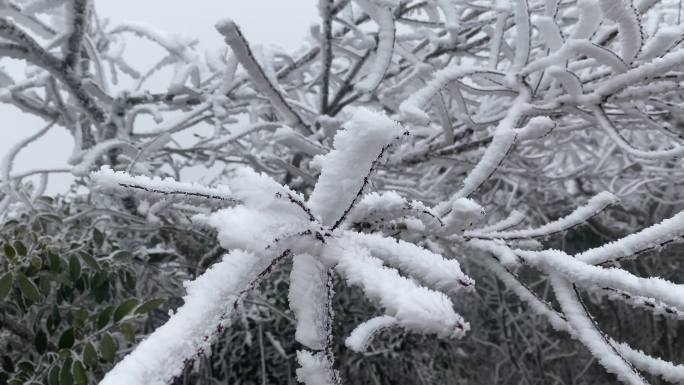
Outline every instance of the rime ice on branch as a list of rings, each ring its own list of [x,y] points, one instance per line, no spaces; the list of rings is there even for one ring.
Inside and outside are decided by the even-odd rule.
[[[105,209],[135,216],[146,212],[169,214],[169,226],[187,226],[188,217],[174,221],[175,207],[194,214],[192,221],[216,230],[218,246],[230,252],[188,287],[185,303],[167,323],[149,336],[105,378],[104,383],[165,383],[208,348],[216,333],[228,324],[235,300],[245,295],[281,263],[292,263],[288,300],[297,322],[294,338],[311,351],[298,351],[298,380],[310,385],[339,383],[332,343],[332,278],[339,276],[376,303],[379,314],[369,314],[345,341],[355,351],[374,348],[373,338],[390,328],[450,337],[463,337],[470,325],[451,305],[472,294],[475,281],[463,272],[463,259],[478,263],[553,325],[583,343],[604,367],[627,384],[645,383],[637,370],[684,383],[682,366],[643,354],[638,348],[614,341],[594,324],[582,301],[583,292],[674,319],[684,312],[682,284],[650,276],[637,276],[619,263],[681,240],[684,234],[682,175],[681,91],[684,79],[682,33],[669,2],[612,0],[475,2],[396,0],[321,1],[323,28],[311,31],[313,45],[295,55],[251,46],[234,21],[221,21],[215,26],[227,44],[205,55],[198,53],[198,41],[137,24],[109,24],[98,21],[94,1],[0,1],[0,55],[29,64],[22,78],[0,69],[0,101],[51,124],[13,147],[3,159],[0,217],[9,217],[18,205],[33,209],[50,173],[68,171],[78,178],[91,178],[95,191],[124,196]],[[14,173],[17,155],[54,126],[63,126],[74,139],[69,170],[46,168]],[[616,240],[574,255],[549,248],[548,242],[579,226],[601,223]],[[153,41],[163,54],[146,69],[128,60],[130,38]],[[550,281],[561,307],[557,311],[524,284],[513,269],[523,267],[537,282]],[[159,177],[171,175],[178,179],[197,169],[217,170],[214,187]],[[162,91],[148,87],[148,79],[164,76],[167,66],[173,71]],[[31,192],[26,177],[42,176]],[[619,198],[625,208],[611,207]]]
[[[179,308],[164,325],[160,327],[137,346],[133,353],[128,355],[107,374],[100,385],[137,384],[163,385],[168,383],[169,379],[181,373],[187,360],[196,356],[199,351],[210,353],[211,342],[220,329],[228,326],[230,314],[234,311],[241,292],[257,278],[260,271],[267,267],[268,261],[248,252],[238,250],[225,255],[222,261],[217,263],[196,280],[186,283],[187,294],[184,298],[184,305]]]

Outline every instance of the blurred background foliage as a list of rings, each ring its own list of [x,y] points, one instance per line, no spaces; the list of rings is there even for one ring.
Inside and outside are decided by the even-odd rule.
[[[173,215],[160,215],[158,223],[150,224],[145,217],[104,208],[114,201],[92,201],[92,196],[74,194],[70,199],[42,197],[30,208],[19,205],[1,226],[2,257],[0,267],[0,384],[82,385],[96,383],[110,367],[169,317],[167,312],[182,304],[182,281],[202,273],[222,253],[212,233],[174,221]],[[477,280],[477,293],[456,299],[458,310],[471,324],[471,332],[462,340],[444,340],[389,329],[378,336],[367,353],[357,354],[344,348],[344,340],[354,326],[378,311],[356,290],[337,280],[334,308],[337,363],[346,384],[590,384],[615,382],[580,344],[553,330],[544,318],[533,313],[499,282],[472,261],[474,257],[463,260],[468,274]],[[289,267],[286,263],[275,270],[273,276],[241,302],[239,315],[208,352],[197,359],[174,384],[296,384],[296,351],[302,347],[294,339],[294,321],[287,302]],[[610,335],[675,363],[684,360],[684,330],[677,322],[609,299],[584,297],[600,326]],[[616,207],[584,226],[544,241],[548,245],[578,252],[622,236],[618,226],[607,227],[623,214]],[[629,269],[643,276],[657,275],[676,281],[682,270],[678,246],[658,250],[629,264]],[[533,271],[520,270],[520,277],[542,297],[550,299],[550,287]],[[649,379],[655,384],[663,383],[657,378]]]

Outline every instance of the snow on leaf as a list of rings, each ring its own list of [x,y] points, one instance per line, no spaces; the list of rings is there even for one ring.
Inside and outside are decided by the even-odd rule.
[[[396,267],[410,276],[418,279],[426,285],[440,291],[449,292],[455,292],[461,289],[473,290],[474,281],[463,273],[458,262],[453,259],[448,259],[411,243],[386,237],[376,234],[363,234],[348,231],[343,234],[338,242],[354,244],[367,248],[373,256],[381,260],[388,265]]]
[[[324,353],[322,352],[313,353],[308,351],[301,350],[297,352],[297,358],[300,368],[296,369],[297,380],[305,385],[336,385],[338,382],[338,374],[330,365]]]
[[[397,320],[393,317],[385,315],[373,318],[358,325],[345,340],[345,346],[356,352],[365,352],[372,339],[376,334],[382,330],[393,326],[396,324]]]
[[[666,219],[659,223],[648,227],[640,231],[627,236],[599,247],[590,249],[575,256],[576,259],[592,265],[597,265],[612,261],[618,261],[625,258],[631,258],[636,257],[639,253],[653,249],[684,236],[684,210],[670,218]]]
[[[684,35],[684,32],[681,27],[675,26],[664,26],[659,29],[657,33],[647,41],[640,53],[638,59],[641,60],[647,61],[663,55],[671,49],[681,40]]]
[[[316,350],[322,350],[325,346],[327,335],[326,325],[327,293],[326,285],[327,277],[327,268],[313,256],[308,254],[299,254],[294,256],[292,270],[290,276],[290,287],[288,296],[290,307],[293,311],[297,321],[295,339],[306,347]]]
[[[400,125],[383,114],[364,108],[357,108],[351,112],[351,118],[336,135],[334,139],[334,149],[320,158],[322,171],[307,204],[324,225],[331,225],[344,216],[346,211],[358,197],[366,183],[373,166],[386,149],[395,139],[403,134],[403,130]]]
[[[479,71],[478,67],[470,67],[458,65],[452,65],[436,72],[431,80],[422,88],[416,92],[412,93],[407,99],[400,104],[399,109],[402,119],[407,122],[425,125],[430,121],[429,115],[422,110],[434,96],[448,83]]]
[[[594,196],[584,205],[577,208],[571,213],[556,220],[535,228],[484,233],[480,231],[472,231],[465,234],[468,237],[480,237],[492,239],[520,239],[546,236],[564,231],[585,222],[602,211],[608,206],[617,203],[618,199],[615,195],[604,191]]]
[[[587,313],[577,294],[570,283],[557,276],[553,275],[551,277],[552,286],[563,311],[567,318],[575,333],[575,337],[583,343],[606,369],[607,371],[616,375],[619,380],[626,384],[633,385],[647,385],[646,381],[633,367],[630,363],[625,360],[611,343],[597,328],[596,324]]]
[[[457,198],[446,211],[446,213],[443,220],[446,227],[442,230],[446,233],[461,233],[481,221],[485,214],[485,209],[473,200],[468,198]],[[436,211],[443,211],[448,207],[445,205],[436,207]]]
[[[78,163],[72,169],[72,173],[76,176],[87,176],[92,166],[97,162],[99,158],[105,155],[109,150],[116,149],[121,149],[123,153],[127,154],[131,157],[135,157],[138,151],[138,149],[129,142],[118,139],[110,139],[99,143],[84,153],[82,153]]]
[[[230,19],[226,19],[216,23],[216,28],[223,36],[226,42],[231,48],[235,56],[251,77],[255,83],[256,88],[261,92],[268,97],[276,110],[283,118],[287,123],[296,126],[306,126],[301,117],[288,103],[275,85],[271,81],[254,56],[250,47],[236,23]]]
[[[578,39],[587,39],[592,36],[601,24],[601,13],[599,5],[596,0],[578,0],[577,5],[579,8],[580,16],[579,21],[575,26],[571,36],[571,38]]]
[[[538,139],[549,134],[556,126],[555,122],[547,116],[536,116],[532,117],[524,127],[518,129],[518,139],[523,140]]]
[[[515,250],[516,254],[523,258],[525,262],[537,267],[548,273],[558,275],[582,287],[607,286],[644,297],[659,298],[663,303],[684,310],[684,285],[679,285],[657,277],[644,278],[638,277],[622,269],[616,268],[605,268],[588,264],[561,251],[548,249],[541,251],[531,251]]]
[[[398,325],[408,330],[425,333],[434,333],[441,337],[452,337],[461,338],[469,329],[469,324],[464,321],[461,316],[454,312],[451,302],[447,296],[441,293],[419,286],[412,281],[399,275],[397,270],[383,266],[382,260],[372,256],[367,248],[355,245],[344,245],[337,242],[324,249],[324,257],[329,260],[336,261],[335,269],[352,285],[361,287],[366,295],[371,299],[378,302],[385,310],[387,315],[395,317]]]
[[[375,90],[384,77],[391,63],[395,40],[395,28],[393,15],[391,9],[387,6],[377,1],[363,0],[354,0],[365,12],[369,14],[378,25],[378,42],[374,60],[365,79],[355,85],[355,88],[362,92],[371,92]]]
[[[98,171],[91,173],[91,178],[96,189],[106,192],[113,193],[120,191],[125,191],[146,199],[160,198],[180,202],[216,203],[217,201],[226,204],[235,203],[236,199],[227,186],[220,186],[211,188],[195,183],[179,182],[169,178],[150,177],[141,175],[133,176],[121,171],[115,171],[108,167],[104,166]]]
[[[484,258],[478,261],[483,264],[499,278],[504,284],[524,301],[538,314],[544,315],[556,330],[567,332],[574,335],[574,331],[571,325],[567,321],[564,315],[554,310],[552,306],[541,299],[530,289],[523,284],[511,271],[502,266],[497,262],[490,258]],[[610,338],[610,343],[619,353],[623,357],[631,363],[638,369],[652,374],[660,376],[668,381],[676,383],[680,383],[684,382],[684,365],[676,365],[658,358],[653,357],[645,354],[641,351],[633,349],[627,343],[618,343]]]
[[[197,216],[193,219],[213,227],[218,231],[218,239],[222,246],[227,249],[238,248],[262,253],[276,240],[296,235],[308,229],[311,223],[310,213],[306,210],[299,195],[276,182],[264,174],[259,174],[249,169],[240,169],[229,183],[233,196],[243,204],[220,210],[206,216]]]
[[[562,47],[563,43],[563,38],[560,30],[558,26],[555,22],[553,17],[549,16],[539,16],[532,19],[532,23],[539,29],[539,32],[543,39],[546,45],[552,52],[558,50]]]
[[[531,34],[530,13],[528,0],[513,0],[514,4],[514,15],[516,32],[515,47],[515,54],[512,65],[512,70],[517,71],[524,67],[528,60],[531,47]]]
[[[437,214],[421,202],[417,201],[408,201],[402,197],[396,191],[389,191],[381,194],[374,192],[365,195],[352,210],[348,218],[349,223],[374,225],[381,226],[393,220],[408,217],[413,217],[420,218],[424,223],[432,228],[439,228],[442,224]]]
[[[164,385],[172,377],[181,373],[186,359],[191,359],[200,349],[208,351],[217,327],[226,323],[228,314],[232,309],[238,293],[248,285],[266,261],[248,252],[235,250],[223,257],[222,261],[214,265],[194,281],[185,283],[187,294],[184,298],[184,303],[165,324],[158,328],[137,346],[133,352],[128,355],[111,370],[99,384],[103,385],[137,384]]]
[[[637,56],[641,48],[643,39],[639,17],[637,11],[632,4],[632,0],[599,0],[598,3],[604,17],[617,23],[618,27],[618,35],[621,45],[621,57],[627,63],[631,63]]]
[[[579,78],[572,72],[566,70],[558,66],[553,66],[548,68],[546,73],[554,79],[559,81],[567,93],[573,98],[577,98],[583,94],[583,89],[582,84]]]

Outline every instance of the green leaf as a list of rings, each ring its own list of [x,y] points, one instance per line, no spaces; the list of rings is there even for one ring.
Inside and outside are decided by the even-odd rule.
[[[114,340],[111,335],[107,332],[102,334],[100,342],[100,352],[103,358],[108,362],[113,363],[116,357],[116,346]]]
[[[136,299],[130,299],[125,301],[119,305],[114,313],[114,322],[118,322],[131,312],[140,302]]]
[[[106,308],[98,315],[96,323],[97,323],[97,328],[100,329],[104,328],[109,322],[114,311],[114,306],[110,306]]]
[[[120,328],[122,333],[131,344],[135,343],[135,331],[133,326],[129,323],[124,323],[120,325]]]
[[[105,236],[104,235],[99,229],[95,228],[93,228],[93,239],[95,243],[95,245],[99,248],[103,246]]]
[[[74,332],[73,328],[68,328],[70,329],[65,330],[60,337],[58,344],[59,349],[70,349],[73,345],[75,340],[74,336]]]
[[[85,323],[88,317],[88,311],[82,308],[73,312],[73,320],[72,325],[73,323],[74,328],[78,329],[82,327]]]
[[[14,248],[19,255],[22,256],[26,256],[27,254],[27,249],[25,245],[20,241],[18,241],[18,240],[14,242]]]
[[[80,277],[81,271],[81,267],[79,259],[74,255],[71,255],[69,259],[69,268],[70,276],[73,281],[75,281]]]
[[[38,285],[40,293],[45,297],[49,296],[51,289],[51,278],[48,276],[41,276],[39,279],[39,283]]]
[[[52,366],[50,370],[48,376],[48,384],[51,385],[60,385],[59,382],[59,374],[60,368],[57,366]]]
[[[27,374],[32,374],[34,371],[34,366],[31,362],[27,361],[21,361],[16,365],[19,370]]]
[[[41,329],[39,329],[36,333],[34,340],[34,343],[36,347],[36,351],[40,354],[41,354],[45,353],[47,349],[47,345],[48,341],[46,333]]]
[[[15,368],[14,363],[12,360],[12,358],[6,355],[5,354],[2,358],[1,366],[4,371],[10,373],[14,372]]]
[[[53,253],[49,253],[48,256],[49,261],[50,271],[54,273],[58,273],[62,271],[61,258],[60,260],[59,256]]]
[[[41,300],[42,296],[37,288],[33,282],[28,279],[25,275],[21,273],[17,273],[15,278],[18,285],[24,297],[29,300],[33,302],[37,302]]]
[[[0,278],[0,300],[4,299],[10,291],[12,287],[13,279],[12,273],[10,272],[9,272],[5,274]]]
[[[97,365],[98,359],[97,354],[93,345],[89,342],[87,342],[84,348],[83,353],[83,360],[86,365],[91,368],[95,367]]]
[[[59,309],[59,307],[55,304],[53,304],[51,315],[54,319],[55,320],[55,324],[58,325],[61,321],[61,315]]]
[[[73,369],[73,378],[76,385],[87,385],[87,375],[83,364],[79,361],[78,360],[73,363],[72,371]]]
[[[157,308],[162,305],[165,301],[164,299],[153,299],[144,303],[138,307],[135,311],[136,314],[143,314],[153,310]]]
[[[60,385],[73,385],[72,367],[72,362],[71,358],[67,358],[64,363],[62,367],[60,372],[59,381]]]
[[[41,219],[44,219],[48,221],[53,222],[61,223],[62,221],[60,217],[56,215],[52,214],[43,214],[42,216],[41,214]]]
[[[85,263],[93,269],[97,271],[99,271],[101,268],[99,264],[95,258],[90,254],[85,252],[78,253]]]
[[[136,285],[136,280],[135,275],[127,271],[124,275],[125,278],[123,283],[126,288],[131,291],[135,291]]]
[[[52,197],[43,195],[45,196],[42,196],[38,197],[38,200],[43,201],[49,204],[51,204],[55,201],[54,200]],[[46,215],[50,215],[55,216],[57,215],[51,214],[43,214]]]
[[[59,377],[60,369],[58,366],[54,366],[49,370],[48,381],[49,385],[60,385],[59,382]]]
[[[61,322],[61,316],[58,307],[53,303],[52,313],[47,317],[46,323],[46,327],[48,332],[50,336],[53,336],[58,327]]]
[[[4,243],[4,251],[6,256],[10,259],[14,259],[16,256],[16,250],[8,243]]]
[[[81,293],[82,293],[86,290],[85,281],[87,278],[83,275],[81,275],[74,283],[73,287]]]
[[[53,276],[55,282],[57,282],[68,288],[74,287],[73,286],[73,282],[68,278],[61,275],[57,275]]]
[[[109,278],[107,273],[102,271],[99,271],[92,275],[91,285],[93,288],[97,288],[102,286],[108,283]]]
[[[118,258],[128,258],[132,257],[132,254],[127,250],[117,250],[109,255],[109,259],[113,259],[114,260]]]
[[[30,260],[30,262],[31,266],[37,270],[38,270],[42,267],[43,263],[42,259],[36,256],[33,256]]]

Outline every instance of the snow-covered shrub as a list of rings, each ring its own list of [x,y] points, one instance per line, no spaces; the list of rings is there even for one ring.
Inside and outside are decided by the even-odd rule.
[[[390,0],[320,0],[321,28],[312,31],[311,44],[297,56],[252,47],[234,20],[219,21],[215,26],[227,45],[202,57],[191,39],[132,24],[112,26],[97,21],[89,0],[0,2],[4,16],[0,21],[0,53],[32,65],[24,79],[2,74],[2,101],[46,119],[46,128],[15,146],[3,160],[1,216],[12,203],[32,207],[41,191],[28,196],[18,185],[30,174],[50,175],[54,168],[13,175],[11,166],[18,152],[56,125],[67,126],[75,139],[69,172],[91,184],[95,201],[111,195],[116,208],[160,226],[166,224],[214,233],[220,246],[205,259],[207,271],[185,284],[184,304],[105,376],[101,384],[166,384],[211,351],[212,342],[225,331],[247,295],[285,264],[289,270],[288,305],[296,323],[293,336],[299,344],[297,378],[307,385],[340,383],[334,332],[334,280],[340,279],[377,307],[343,339],[347,350],[362,353],[372,345],[373,337],[398,329],[443,339],[466,338],[472,326],[454,307],[471,303],[479,285],[463,271],[466,263],[515,294],[531,313],[545,317],[554,330],[576,338],[610,374],[626,384],[645,384],[644,372],[671,382],[684,382],[684,366],[651,355],[604,332],[594,315],[605,299],[678,320],[684,308],[684,286],[649,273],[636,275],[629,262],[681,240],[684,230],[681,165],[682,35],[670,2],[615,0],[584,1],[520,0],[485,2]],[[123,54],[129,35],[149,39],[167,54],[147,72],[134,69]],[[563,244],[568,232],[596,223],[618,236],[603,245],[576,250]],[[173,66],[173,76],[163,93],[146,91],[147,80],[165,66]],[[213,186],[178,181],[198,165],[214,176]],[[124,93],[111,91],[124,78],[133,84]],[[543,282],[548,291],[532,287],[527,281]],[[37,16],[59,15],[48,24]]]
[[[0,224],[3,259],[0,269],[1,326],[0,343],[3,369],[0,378],[1,383],[39,383],[44,377],[52,384],[92,384],[111,368],[146,332],[147,325],[158,325],[166,319],[164,312],[156,310],[169,299],[169,293],[179,292],[181,278],[168,277],[163,285],[148,281],[152,269],[160,268],[163,249],[147,247],[152,241],[149,231],[138,233],[130,229],[141,221],[114,211],[96,213],[90,205],[72,201],[68,202],[42,197],[33,202],[32,208],[18,207]],[[117,227],[126,229],[124,237]]]

